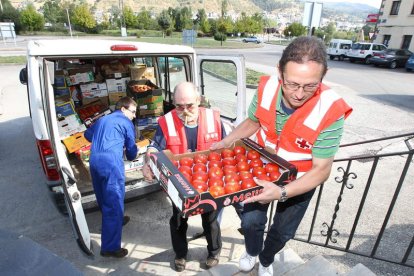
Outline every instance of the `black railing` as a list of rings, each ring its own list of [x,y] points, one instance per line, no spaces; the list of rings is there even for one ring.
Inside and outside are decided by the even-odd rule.
[[[414,267],[414,260],[412,259],[414,242],[414,170],[409,170],[413,162],[414,146],[414,133],[408,133],[389,137],[342,145],[339,153],[349,150],[347,155],[353,157],[340,157],[335,159],[333,171],[337,171],[340,176],[335,176],[333,172],[330,178],[318,188],[317,197],[314,197],[294,239],[311,244],[410,267]],[[373,149],[367,151],[367,144]]]

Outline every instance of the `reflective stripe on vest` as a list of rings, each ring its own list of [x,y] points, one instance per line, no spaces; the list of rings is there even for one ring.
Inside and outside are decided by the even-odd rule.
[[[174,121],[172,114],[172,112],[170,112],[165,115],[165,117],[168,131],[168,135],[169,137],[178,136],[177,133],[175,126]]]

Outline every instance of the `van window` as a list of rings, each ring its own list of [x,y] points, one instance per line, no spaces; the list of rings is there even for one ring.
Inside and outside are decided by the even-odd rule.
[[[349,44],[340,44],[340,49],[350,49],[351,45]]]
[[[202,90],[203,94],[207,98],[212,108],[220,111],[221,116],[230,119],[236,119],[237,115],[237,69],[235,64],[231,62],[226,62],[220,61],[220,62],[205,60],[201,63]]]
[[[358,43],[352,45],[352,50],[358,50],[362,49],[362,44]]]

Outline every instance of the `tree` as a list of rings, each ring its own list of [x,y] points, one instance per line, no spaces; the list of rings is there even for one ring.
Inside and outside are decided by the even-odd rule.
[[[211,26],[208,20],[207,15],[204,9],[200,9],[199,11],[198,9],[199,22],[200,30],[205,34],[210,32],[211,30]]]
[[[89,6],[86,4],[82,4],[80,5],[75,7],[73,11],[73,15],[71,16],[71,20],[75,26],[76,25],[81,31],[89,32],[94,28],[96,27],[96,22],[95,20],[89,11]]]
[[[158,24],[163,32],[163,37],[165,37],[165,32],[172,27],[172,20],[170,16],[166,10],[162,11],[157,20]]]
[[[296,22],[295,22],[290,25],[284,30],[284,35],[287,36],[293,36],[295,37],[305,35],[307,32],[307,28],[301,24]],[[290,35],[289,33],[290,31]]]
[[[135,16],[133,11],[131,7],[127,6],[124,6],[123,12],[124,22],[126,27],[129,28],[134,28],[137,26],[138,22],[138,20],[136,16]]]
[[[139,12],[137,16],[137,20],[138,24],[137,25],[138,29],[152,29],[150,28],[154,25],[153,21],[154,21],[151,17],[150,11],[149,11],[144,8],[142,8],[141,12]]]
[[[110,25],[113,27],[120,27],[121,25],[121,12],[120,8],[116,5],[113,5],[109,10],[109,14],[110,12],[111,16],[109,19]]]
[[[19,14],[19,12],[13,7],[9,1],[10,0],[0,0],[1,1],[3,6],[3,10],[1,11],[0,12],[0,22],[14,22],[15,28],[16,33],[19,33],[22,28],[20,21]]]
[[[43,15],[45,19],[45,21],[54,25],[58,23],[65,23],[66,21],[65,16],[66,18],[66,11],[62,8],[60,4],[60,0],[46,0],[42,8],[43,10]]]
[[[45,24],[44,17],[36,11],[33,5],[30,3],[27,7],[20,12],[20,21],[24,29],[24,30],[31,31],[39,31],[43,29]]]

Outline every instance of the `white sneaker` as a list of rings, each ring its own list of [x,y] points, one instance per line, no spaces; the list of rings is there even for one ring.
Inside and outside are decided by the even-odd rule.
[[[260,262],[259,263],[258,275],[261,276],[273,276],[273,268],[272,263],[270,266],[266,267],[262,266]]]
[[[240,258],[239,263],[239,267],[241,271],[247,272],[251,270],[252,270],[255,265],[256,261],[256,256],[252,256],[250,255],[245,251]]]

